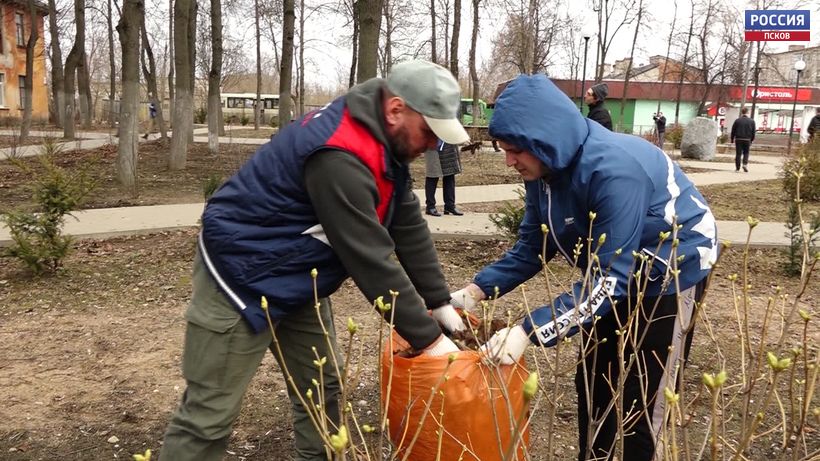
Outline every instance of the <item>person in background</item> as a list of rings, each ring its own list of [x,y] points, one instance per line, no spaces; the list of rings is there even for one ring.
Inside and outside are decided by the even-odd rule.
[[[735,143],[736,149],[735,164],[737,173],[742,168],[744,172],[748,172],[748,166],[750,147],[755,138],[756,128],[754,120],[748,117],[748,108],[744,107],[741,110],[741,116],[733,122],[731,129],[730,141]]]
[[[809,124],[807,130],[808,136],[808,142],[813,142],[813,141],[820,131],[820,107],[817,107],[815,116],[811,120]]]
[[[597,122],[612,132],[613,127],[610,114],[604,102],[608,94],[608,85],[605,83],[600,83],[590,87],[586,92],[584,96],[584,101],[588,107],[588,118]]]
[[[653,460],[665,413],[664,387],[675,388],[677,370],[684,364],[692,340],[695,306],[701,299],[709,273],[718,256],[716,223],[706,201],[678,166],[666,154],[640,137],[615,133],[583,118],[572,101],[544,75],[522,75],[511,82],[499,97],[489,131],[505,151],[507,165],[520,173],[525,185],[525,210],[516,244],[498,260],[479,271],[472,283],[452,294],[451,304],[472,311],[479,301],[508,293],[542,272],[544,262],[559,256],[580,269],[582,277],[571,289],[524,315],[524,322],[498,331],[482,348],[487,358],[507,365],[519,360],[529,343],[548,348],[567,336],[582,331],[581,352],[575,379],[578,400],[579,460],[611,459],[620,433],[629,461]],[[622,380],[624,393],[616,397],[612,390]],[[620,427],[615,413],[625,416],[624,427]],[[586,244],[577,254],[573,253],[578,242]],[[618,376],[623,364],[627,376]],[[638,319],[629,330],[629,319]],[[591,235],[593,248],[586,245]],[[612,408],[622,401],[623,408]]]
[[[155,121],[157,114],[156,106],[153,101],[149,103],[148,107],[149,119],[149,127],[145,134],[143,135],[143,139],[147,139],[150,133],[154,131],[155,127]]]
[[[462,172],[459,150],[457,145],[449,144],[439,140],[436,149],[428,150],[425,154],[426,173],[425,184],[426,214],[432,216],[441,216],[436,207],[436,199],[435,195],[439,177],[443,179],[444,214],[451,214],[457,216],[464,214],[455,207],[455,175]]]
[[[465,143],[469,137],[455,116],[460,102],[460,85],[446,68],[424,61],[409,61],[395,65],[386,79],[374,78],[352,88],[346,95],[284,127],[211,196],[204,210],[193,269],[191,301],[185,315],[187,322],[182,368],[187,387],[167,429],[160,455],[161,461],[222,460],[248,384],[268,351],[278,351],[267,322],[270,318],[283,355],[273,354],[300,391],[287,387],[292,406],[295,454],[281,457],[300,461],[328,459],[327,448],[296,393],[313,388],[315,380],[323,383],[325,401],[316,401],[334,424],[338,424],[340,383],[333,357],[339,357],[329,296],[350,276],[371,306],[380,298],[388,303],[392,291],[400,293],[392,310],[382,314],[394,320],[394,328],[416,350],[431,356],[447,355],[459,349],[441,330],[458,331],[465,327],[450,301],[450,294],[419,201],[410,187],[408,164],[442,139],[452,144]],[[321,378],[315,362],[317,355],[328,359]]]
[[[653,119],[655,123],[656,127],[657,139],[657,144],[659,148],[663,150],[664,141],[665,139],[666,119],[662,112],[659,111],[658,113],[653,115]]]

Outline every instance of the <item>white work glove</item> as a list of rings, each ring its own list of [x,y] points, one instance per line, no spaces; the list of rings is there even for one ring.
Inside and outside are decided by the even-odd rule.
[[[450,303],[454,306],[469,311],[473,311],[479,302],[484,299],[484,294],[478,286],[474,284],[470,284],[462,289],[452,293]]]
[[[442,334],[434,343],[423,350],[423,355],[436,356],[446,356],[452,353],[460,352],[460,350],[453,341],[446,336]]]
[[[491,361],[505,365],[510,365],[518,361],[531,341],[522,326],[504,328],[496,332],[480,349]]]
[[[466,327],[462,318],[451,304],[445,304],[445,305],[432,309],[431,313],[434,319],[445,329],[450,333],[462,331],[466,329]]]

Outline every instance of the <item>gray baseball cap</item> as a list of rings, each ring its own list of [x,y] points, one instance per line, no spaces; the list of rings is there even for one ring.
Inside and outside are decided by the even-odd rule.
[[[469,136],[457,117],[461,98],[459,84],[450,72],[443,67],[427,61],[413,60],[400,63],[392,67],[391,71],[386,80],[387,88],[395,95],[401,97],[410,108],[422,115],[429,127],[440,139],[449,144],[459,144],[469,141]]]

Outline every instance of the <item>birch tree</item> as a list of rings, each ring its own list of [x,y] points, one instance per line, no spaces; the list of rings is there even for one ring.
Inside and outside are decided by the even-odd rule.
[[[144,5],[143,0],[124,0],[123,13],[120,18],[117,29],[122,50],[122,97],[120,105],[119,124],[118,134],[119,134],[118,152],[116,165],[118,182],[127,189],[136,194],[137,186],[138,141],[139,134],[138,121],[140,94],[139,76],[140,70],[140,30],[144,21]]]
[[[196,14],[196,4],[194,0],[176,0],[174,6],[174,33],[173,38],[175,53],[174,57],[175,77],[175,98],[173,116],[173,128],[170,152],[168,165],[170,170],[182,170],[186,166],[189,137],[192,132],[193,98],[193,64],[192,60],[195,47],[194,34]]]

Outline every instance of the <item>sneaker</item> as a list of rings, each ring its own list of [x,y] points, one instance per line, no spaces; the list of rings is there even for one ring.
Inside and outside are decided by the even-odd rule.
[[[736,169],[735,172],[738,173],[741,171],[738,169]]]
[[[742,167],[744,172],[748,172],[748,170],[747,166],[743,165],[745,166]]]

